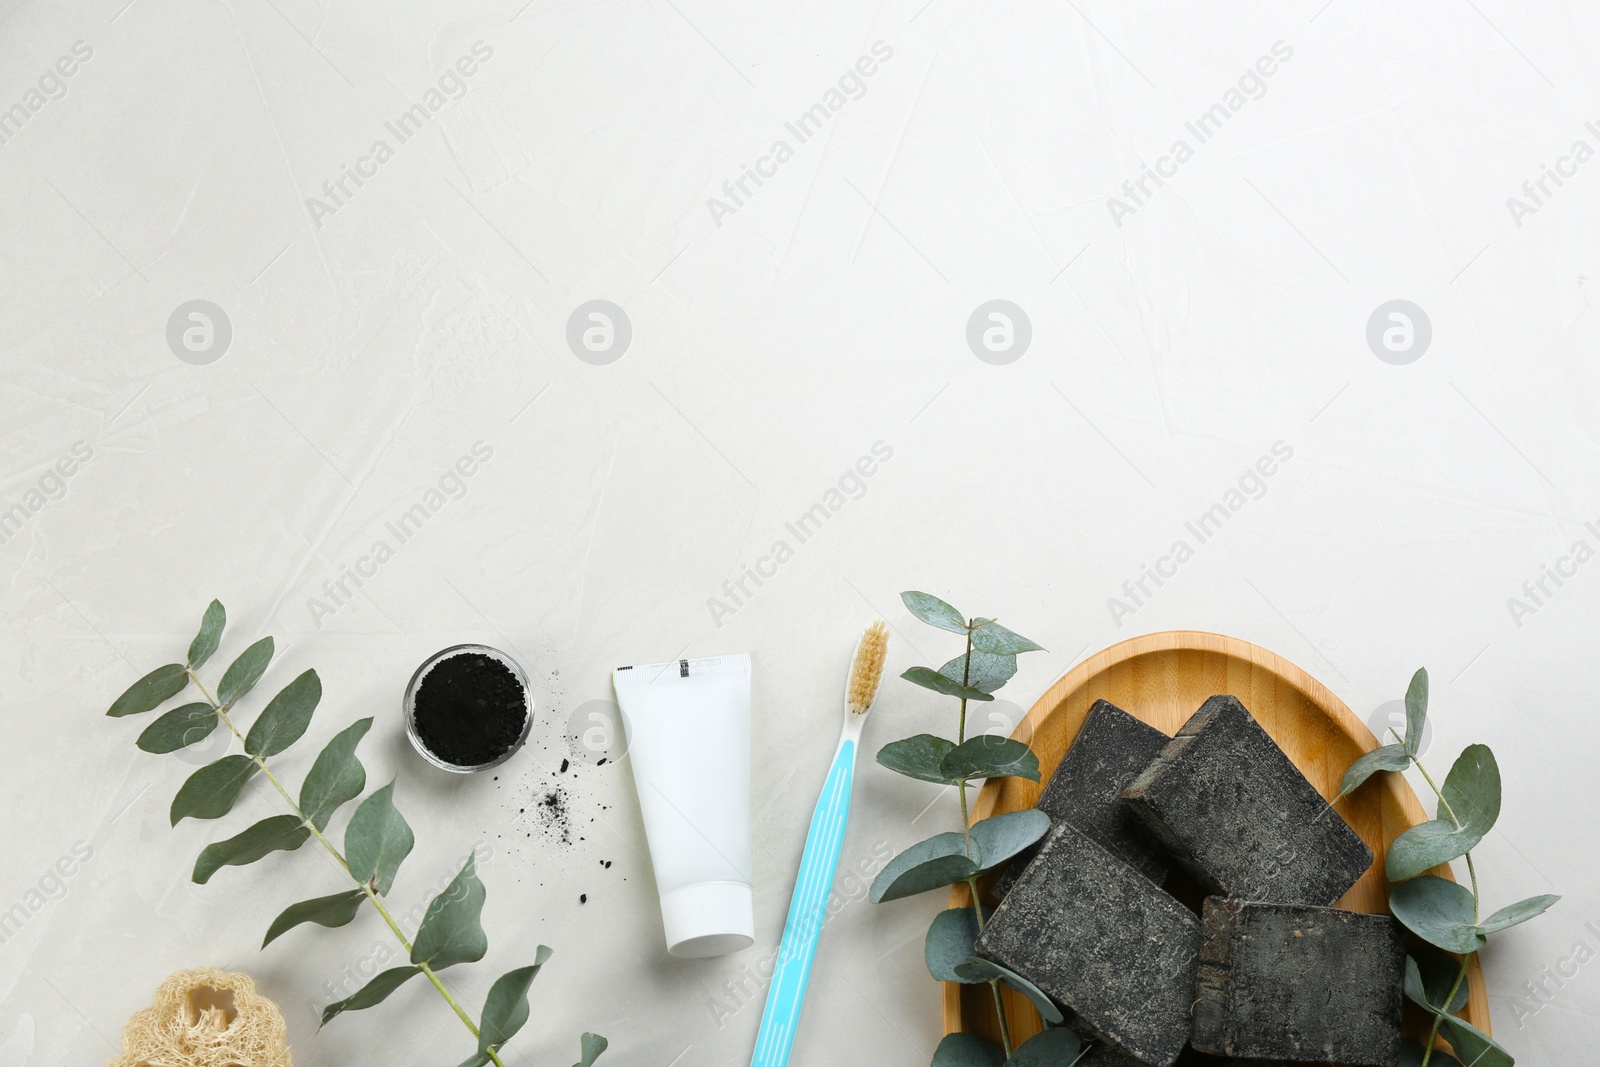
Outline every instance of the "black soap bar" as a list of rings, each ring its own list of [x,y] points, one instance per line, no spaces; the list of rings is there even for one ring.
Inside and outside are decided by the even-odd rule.
[[[1374,854],[1233,696],[1212,696],[1121,795],[1146,826],[1214,895],[1247,900],[1330,905],[1352,886],[1371,865]]]
[[[1246,1060],[1211,1055],[1189,1048],[1184,1051],[1176,1062],[1176,1067],[1291,1067],[1282,1061]],[[1074,1067],[1148,1067],[1142,1061],[1123,1050],[1114,1046],[1100,1044],[1092,1047],[1077,1061]]]
[[[995,912],[975,944],[976,953],[1021,975],[1067,1009],[1099,1039],[1114,1045],[1151,1067],[1171,1067],[1188,1042],[1200,932],[1198,918],[1143,874],[1065,822],[1054,826],[1039,853]]]
[[[1146,1067],[1143,1061],[1114,1046],[1099,1044],[1088,1049],[1073,1067]],[[1208,1055],[1189,1048],[1182,1053],[1176,1063],[1176,1067],[1291,1067],[1287,1063],[1280,1061],[1246,1060]]]
[[[1274,1060],[1268,1061],[1253,1059],[1240,1059],[1229,1057],[1215,1056],[1197,1051],[1191,1048],[1180,1057],[1176,1067],[1291,1067],[1287,1062]]]
[[[1115,1046],[1103,1044],[1096,1044],[1086,1049],[1074,1067],[1147,1067],[1143,1061]],[[1183,1062],[1180,1057],[1179,1064]]]
[[[1192,1039],[1194,1047],[1207,1053],[1249,1059],[1277,1058],[1366,1067],[1394,1067],[1400,1056],[1405,958],[1404,930],[1392,917],[1299,905],[1257,903],[1209,898],[1205,903]]]
[[[1089,711],[1075,739],[1050,778],[1036,806],[1056,820],[1064,820],[1159,883],[1165,875],[1168,861],[1121,797],[1122,790],[1165,748],[1172,738],[1107,701],[1098,699]]]
[[[1121,798],[1122,790],[1162,751],[1172,738],[1106,700],[1097,700],[1090,708],[1074,740],[1049,779],[1036,805],[1054,820],[1066,821],[1158,883],[1164,880],[1169,865],[1159,847]],[[1033,849],[1016,857],[997,883],[994,892],[1003,897],[1037,850]]]

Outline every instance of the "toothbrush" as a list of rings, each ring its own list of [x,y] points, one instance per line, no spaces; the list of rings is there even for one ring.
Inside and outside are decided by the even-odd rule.
[[[855,650],[845,692],[846,711],[838,747],[812,818],[751,1062],[752,1067],[783,1067],[788,1063],[843,841],[849,810],[856,754],[865,718],[875,698],[883,671],[889,634],[885,623],[878,620],[866,629]]]

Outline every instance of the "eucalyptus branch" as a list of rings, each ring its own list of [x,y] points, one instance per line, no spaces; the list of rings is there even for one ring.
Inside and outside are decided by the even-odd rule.
[[[1061,1014],[1037,988],[1003,967],[975,955],[974,943],[986,927],[979,878],[999,869],[1038,842],[1049,828],[1049,817],[1034,809],[1006,813],[973,822],[968,787],[974,781],[1017,776],[1039,781],[1038,759],[1027,745],[1013,739],[967,734],[968,704],[993,700],[993,693],[1016,673],[1016,655],[1041,647],[989,619],[965,617],[944,601],[924,593],[906,592],[901,599],[920,620],[964,638],[964,652],[938,669],[914,667],[901,674],[906,680],[958,701],[956,742],[926,733],[888,744],[878,753],[878,762],[908,777],[957,789],[961,818],[960,829],[917,843],[890,862],[874,882],[870,898],[877,903],[957,884],[967,885],[971,908],[950,908],[936,917],[927,937],[927,958],[932,976],[941,981],[990,986],[1005,1060],[1015,1053],[1001,990],[1003,984],[1025,994],[1050,1022],[1061,1023]],[[945,1040],[960,1042],[985,1044],[968,1034],[951,1034]],[[1002,1052],[991,1045],[989,1055]]]
[[[323,1025],[344,1012],[374,1007],[415,975],[424,975],[474,1038],[477,1048],[460,1067],[505,1067],[500,1051],[529,1018],[528,990],[551,951],[539,945],[533,964],[507,972],[492,984],[476,1023],[438,974],[452,965],[481,961],[489,948],[480,918],[486,893],[471,856],[449,886],[430,900],[414,938],[407,936],[383,901],[414,842],[412,830],[393,803],[394,781],[370,793],[357,806],[344,831],[343,850],[330,840],[326,828],[337,810],[362,794],[367,775],[354,751],[374,720],[360,719],[335,735],[317,756],[295,798],[268,760],[295,744],[306,732],[323,690],[315,670],[304,671],[268,702],[247,731],[235,721],[236,705],[260,680],[275,653],[270,636],[251,644],[228,666],[213,694],[197,673],[219,647],[226,617],[222,604],[213,600],[183,662],[167,664],[137,680],[106,712],[114,717],[148,713],[194,684],[204,700],[168,709],[140,734],[137,747],[152,753],[173,752],[205,740],[222,724],[244,749],[198,768],[183,784],[170,806],[173,826],[185,818],[216,819],[228,814],[250,779],[259,772],[283,800],[288,812],[261,820],[234,837],[207,845],[195,862],[192,880],[204,884],[223,867],[247,865],[277,851],[294,851],[313,837],[347,875],[351,889],[289,906],[271,923],[262,948],[293,928],[309,923],[334,928],[353,922],[363,903],[370,903],[407,954],[407,964],[381,972],[351,996],[323,1007]],[[583,1034],[579,1067],[590,1067],[608,1044],[602,1036]]]
[[[1405,739],[1390,726],[1388,733],[1405,749],[1411,766],[1415,767],[1426,782],[1437,799],[1441,810],[1457,830],[1462,829],[1462,823],[1434,779],[1416,753],[1405,745]],[[1424,1046],[1423,1056],[1420,1067],[1429,1067],[1433,1057],[1444,1021],[1444,1015],[1435,1013],[1428,1039]],[[1476,956],[1476,952],[1463,954],[1460,968],[1445,1000],[1446,1004],[1452,1003],[1467,979],[1472,959]],[[1481,914],[1481,896],[1471,850],[1463,854],[1471,875],[1474,923],[1478,921]]]
[[[1441,963],[1416,954],[1407,959],[1406,995],[1432,1017],[1427,1045],[1411,1051],[1421,1067],[1431,1067],[1440,1038],[1448,1041],[1458,1056],[1480,1067],[1513,1067],[1513,1057],[1488,1035],[1456,1015],[1458,998],[1464,1004],[1470,1000],[1469,978],[1472,962],[1489,936],[1538,916],[1560,899],[1552,894],[1529,898],[1484,917],[1482,895],[1473,852],[1497,821],[1501,805],[1501,778],[1492,751],[1483,745],[1470,745],[1455,762],[1441,786],[1419,757],[1427,717],[1428,681],[1426,670],[1417,670],[1405,695],[1406,727],[1404,734],[1389,728],[1394,741],[1363,755],[1346,771],[1340,797],[1350,794],[1375,774],[1415,768],[1437,799],[1436,818],[1409,828],[1391,843],[1385,863],[1391,883],[1389,902],[1392,914],[1422,941],[1460,959],[1452,980]],[[1467,867],[1471,889],[1427,872],[1461,858]]]
[[[377,895],[372,879],[362,880],[355,878],[345,857],[308,818],[269,767],[264,756],[252,755],[252,759],[268,781],[281,796],[291,812],[332,857],[371,903],[408,955],[412,952],[412,944]],[[416,965],[464,1024],[474,1039],[480,1038],[480,1030],[456,999],[449,991],[428,963]],[[218,703],[194,671],[186,668],[186,674],[232,735],[243,745],[246,739],[228,715],[228,709]],[[490,1048],[484,1051],[491,1062],[500,1067],[505,1067],[496,1048]]]
[[[1013,1052],[1009,1027],[1000,990],[1000,981],[996,978],[988,981],[1001,1033],[1004,1053],[1009,1060]],[[966,841],[968,858],[972,857],[971,829],[967,798],[968,779],[962,778],[959,784],[962,826]],[[967,878],[972,906],[980,934],[986,923],[976,876]],[[973,646],[971,628],[974,620],[967,620],[968,631],[963,661],[962,685],[967,688],[971,683],[971,666]],[[964,695],[960,700],[960,717],[958,727],[958,744],[965,742],[966,715],[968,700]]]

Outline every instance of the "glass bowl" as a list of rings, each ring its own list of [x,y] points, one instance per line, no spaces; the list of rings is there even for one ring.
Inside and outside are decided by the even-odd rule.
[[[529,737],[535,709],[535,702],[525,671],[513,657],[493,647],[472,642],[444,648],[425,659],[411,677],[404,692],[403,709],[407,736],[416,752],[432,766],[453,773],[475,773],[501,765],[518,752]],[[523,727],[518,737],[506,751],[492,760],[478,765],[466,766],[448,762],[430,750],[419,735],[415,720],[415,699],[423,679],[432,668],[445,659],[464,653],[482,654],[501,662],[510,670],[522,688],[526,708]]]

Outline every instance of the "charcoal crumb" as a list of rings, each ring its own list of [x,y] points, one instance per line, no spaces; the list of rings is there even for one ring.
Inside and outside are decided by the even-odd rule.
[[[580,904],[586,904],[587,900],[587,894],[580,894]]]
[[[570,765],[570,761],[564,758],[561,763],[560,770],[561,773],[566,773],[568,770]]]

